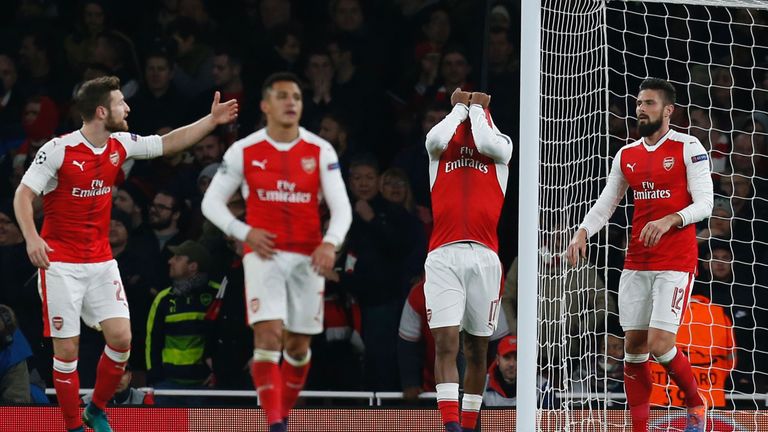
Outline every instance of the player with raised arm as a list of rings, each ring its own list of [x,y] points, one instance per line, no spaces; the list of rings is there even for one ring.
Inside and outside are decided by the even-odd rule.
[[[323,331],[324,275],[329,273],[335,260],[335,249],[343,242],[352,220],[351,207],[341,175],[337,155],[328,142],[299,126],[303,106],[300,82],[294,74],[276,73],[267,78],[262,89],[261,109],[266,118],[266,127],[234,143],[225,153],[223,162],[205,194],[202,204],[203,214],[225,233],[245,242],[244,261],[247,318],[254,331],[252,377],[271,431],[286,431],[288,416],[308,375],[311,353],[309,349],[312,335]],[[242,189],[246,204],[246,222],[236,219],[226,206],[227,200],[238,188]],[[323,197],[331,213],[328,231],[322,236],[318,207]]]
[[[113,258],[108,236],[111,216],[112,188],[123,164],[128,158],[147,159],[181,151],[193,145],[219,125],[233,121],[237,116],[238,107],[235,101],[220,103],[220,94],[215,92],[210,114],[193,123],[160,136],[142,137],[127,133],[129,108],[120,90],[118,77],[102,77],[85,82],[74,98],[83,120],[81,129],[51,140],[42,146],[14,194],[14,209],[26,241],[29,258],[39,270],[38,286],[42,299],[45,337],[53,337],[53,379],[57,397],[68,431],[83,431],[83,421],[98,432],[112,431],[103,410],[118,386],[130,353],[131,336],[128,305],[116,262]],[[97,375],[92,401],[86,408],[81,419],[79,415],[79,379],[77,365],[81,317],[87,325],[103,330],[106,345],[97,367]],[[39,235],[33,220],[33,199],[42,194],[45,219]]]
[[[487,109],[491,96],[480,92],[470,93],[458,89],[451,95],[452,111],[427,133],[426,146],[430,160],[429,165],[434,222],[425,269],[426,279],[424,288],[428,323],[435,340],[435,376],[438,405],[446,432],[471,431],[475,429],[485,387],[487,350],[488,341],[497,326],[501,295],[502,267],[497,254],[498,246],[497,227],[504,199],[508,175],[508,165],[513,149],[511,139],[497,130]],[[467,365],[464,382],[464,393],[459,424],[459,377],[456,363],[461,328],[464,332],[464,349]]]
[[[684,393],[688,414],[686,432],[704,432],[706,423],[706,405],[701,397],[688,360],[675,346],[676,334],[686,309],[697,266],[698,254],[695,223],[710,216],[713,206],[713,188],[707,152],[696,138],[670,129],[670,116],[674,110],[675,88],[665,80],[650,78],[641,83],[636,106],[639,132],[642,138],[621,148],[614,158],[605,188],[575,234],[567,249],[568,261],[575,266],[586,254],[586,240],[604,226],[629,188],[633,190],[634,208],[631,236],[619,285],[619,306],[620,322],[625,332],[625,389],[632,420],[633,432],[644,432],[648,430],[652,381],[648,360],[650,352]]]

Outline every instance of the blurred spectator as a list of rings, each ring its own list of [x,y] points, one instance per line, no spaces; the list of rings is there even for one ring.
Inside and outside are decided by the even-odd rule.
[[[215,134],[210,134],[193,146],[192,152],[198,171],[212,164],[221,162],[226,148],[220,137]]]
[[[434,99],[439,102],[448,102],[451,94],[456,88],[460,88],[465,91],[470,91],[474,90],[474,85],[469,80],[469,75],[472,70],[465,51],[457,46],[450,47],[443,51],[440,67],[440,77],[443,84],[435,90]]]
[[[218,26],[215,20],[212,19],[203,0],[178,0],[178,6],[177,10],[179,17],[191,19],[197,26],[201,39],[206,41],[212,39],[216,33]]]
[[[191,199],[197,195],[196,181],[198,170],[194,164],[194,159],[188,151],[165,154],[161,157],[148,160],[137,160],[130,172],[131,180],[144,189],[149,191],[166,190],[170,191],[177,195],[183,200]],[[154,133],[161,136],[171,131],[171,127],[162,127]]]
[[[726,408],[725,392],[729,374],[734,366],[735,360],[733,326],[726,309],[711,302],[705,295],[695,294],[690,299],[677,335],[677,346],[690,360],[693,374],[702,397],[706,396],[708,407]],[[653,386],[650,403],[663,406],[685,406],[684,394],[668,376],[664,368],[656,362],[651,362],[651,373],[653,380]]]
[[[0,154],[4,154],[8,149],[16,146],[19,142],[5,141],[14,138],[18,138],[21,134],[21,123],[23,106],[25,98],[19,85],[19,77],[16,63],[12,57],[6,54],[0,54]]]
[[[156,250],[159,254],[158,260],[154,262],[153,275],[150,290],[154,295],[171,282],[167,270],[167,262],[173,255],[168,246],[177,246],[187,239],[186,232],[181,229],[180,222],[182,215],[186,215],[186,204],[179,196],[168,190],[161,190],[155,196],[149,208],[149,215],[148,222],[154,236]]]
[[[133,376],[132,369],[129,362],[125,367],[124,373],[112,398],[107,402],[110,406],[125,405],[154,405],[154,398],[153,394],[138,389],[131,386]],[[83,395],[81,399],[82,403],[86,405],[92,401],[92,391],[90,393]]]
[[[409,139],[408,145],[401,150],[394,159],[393,165],[402,169],[407,173],[413,191],[415,203],[419,217],[425,225],[431,225],[432,221],[431,213],[429,169],[430,164],[428,154],[426,150],[425,141],[426,134],[430,130],[450,112],[450,104],[433,103],[426,106],[417,128]]]
[[[206,318],[211,321],[214,328],[215,342],[211,350],[212,367],[216,381],[216,387],[223,389],[253,390],[252,382],[250,378],[249,365],[253,355],[253,342],[252,331],[245,323],[247,318],[244,306],[244,277],[242,263],[243,243],[236,239],[229,237],[227,241],[230,264],[226,272],[226,285],[222,282],[220,289],[225,289],[217,314],[209,308]]]
[[[212,333],[213,322],[205,320],[205,315],[216,295],[220,285],[210,280],[208,274],[212,259],[206,248],[196,242],[189,240],[177,246],[169,246],[173,255],[168,262],[172,285],[158,293],[152,304],[147,322],[146,358],[148,373],[148,381],[158,388],[189,388],[212,387],[216,382],[211,370],[211,361],[210,352],[214,342]],[[157,403],[162,404],[169,401],[158,396]]]
[[[334,85],[334,67],[329,53],[324,50],[315,50],[308,55],[304,72],[304,75],[308,83],[304,100],[304,108],[303,119],[308,128],[312,130],[317,130],[320,126],[321,119],[337,107],[342,107],[335,98]]]
[[[733,256],[728,243],[721,241],[711,241],[711,252],[701,258],[708,264],[696,282],[693,293],[702,294],[711,299],[712,304],[724,307],[730,312],[735,338],[736,361],[732,376],[734,389],[743,393],[762,392],[768,390],[768,375],[759,365],[768,364],[768,330],[757,323],[768,322],[766,311],[768,304],[768,297],[765,290],[758,286],[761,282],[752,275],[753,271],[750,265],[747,274],[735,275]]]
[[[728,148],[728,142],[726,136],[722,133],[722,129],[716,124],[710,116],[710,112],[704,108],[692,107],[688,111],[690,122],[689,133],[699,139],[705,149],[709,152],[712,165],[712,173],[722,173],[726,172],[727,166],[726,167]]]
[[[129,118],[132,130],[139,134],[144,135],[152,134],[158,129],[164,126],[179,127],[183,122],[183,114],[188,102],[171,83],[174,73],[174,64],[169,54],[163,51],[155,51],[146,55],[144,73],[145,84],[134,96],[126,101],[131,108],[131,114]]]
[[[513,407],[517,405],[516,397],[517,385],[517,341],[515,336],[507,336],[500,341],[497,348],[496,359],[489,368],[486,388],[483,398],[483,403],[490,407]],[[537,394],[538,406],[545,409],[554,407],[553,394],[546,379],[537,375]]]
[[[619,323],[617,315],[611,314],[608,320],[607,333],[598,329],[597,340],[597,352],[587,353],[583,361],[574,372],[571,377],[572,385],[571,389],[572,393],[592,394],[605,392],[610,393],[624,393],[624,333]]]
[[[59,112],[54,102],[49,98],[45,96],[33,96],[26,101],[23,111],[22,124],[25,134],[25,138],[18,150],[13,162],[14,171],[23,174],[35,158],[38,150],[48,141],[53,138],[59,121]]]
[[[80,75],[90,60],[90,55],[96,48],[98,35],[102,33],[107,26],[107,14],[104,3],[100,0],[88,0],[81,2],[76,20],[74,31],[65,37],[64,42],[64,47],[69,67],[73,73]]]
[[[340,167],[343,176],[346,182],[348,176],[349,162],[352,154],[354,154],[354,141],[351,139],[349,126],[347,120],[338,113],[327,113],[321,117],[318,135],[330,143],[338,155]]]
[[[33,355],[29,344],[18,327],[14,311],[6,305],[0,304],[0,403],[4,404],[27,403],[49,403],[44,393],[45,387],[36,370],[27,362]]]
[[[724,198],[719,197],[714,199],[714,203],[711,217],[707,221],[706,227],[697,232],[697,239],[700,245],[700,256],[709,252],[709,239],[713,239],[731,240],[732,236],[731,223],[733,215],[733,211],[730,204],[730,201]]]
[[[398,358],[400,369],[400,383],[406,400],[415,401],[421,392],[435,392],[435,345],[431,330],[428,325],[424,291],[424,281],[422,280],[412,286],[400,318],[398,346]],[[490,338],[488,354],[491,358],[488,363],[494,362],[496,347],[500,340],[509,334],[509,329],[504,311],[500,309],[498,325]],[[463,353],[460,352],[457,359],[460,375],[463,375],[464,363]]]
[[[19,51],[19,57],[21,68],[19,76],[22,77],[21,83],[27,95],[46,95],[61,105],[67,103],[71,97],[71,77],[66,68],[58,67],[55,60],[56,51],[51,36],[38,31],[28,31],[22,36]]]
[[[439,54],[444,48],[451,36],[452,27],[450,14],[446,8],[440,6],[431,8],[429,12],[424,15],[424,21],[421,27],[422,40],[415,45],[415,59],[421,59],[428,54],[434,53]],[[436,75],[436,67],[432,76],[430,81],[433,81]]]
[[[302,36],[300,28],[294,24],[285,24],[277,27],[269,33],[270,45],[270,49],[260,55],[267,57],[260,66],[261,73],[254,82],[263,82],[267,75],[273,71],[283,71],[299,73],[299,62],[302,52]]]
[[[140,87],[141,76],[139,63],[136,51],[133,42],[127,35],[115,30],[110,30],[100,33],[96,40],[96,44],[94,49],[91,53],[91,62],[99,64],[105,67],[110,75],[114,75],[120,78],[121,90],[125,99],[129,99],[137,93]]]
[[[214,66],[212,49],[201,41],[196,23],[189,18],[179,17],[169,27],[168,32],[176,43],[176,66],[174,70],[173,83],[185,98],[193,98],[205,90],[210,89],[214,82],[213,77]]]
[[[243,127],[244,117],[248,117],[249,110],[257,109],[249,98],[243,79],[242,59],[233,48],[221,46],[214,53],[212,68],[213,88],[202,92],[192,102],[192,109],[189,114],[190,118],[197,118],[210,110],[210,99],[213,91],[220,91],[222,103],[232,99],[237,100],[241,114],[236,121],[221,127],[218,131],[225,145],[229,146],[244,133],[251,133],[250,129],[246,131]]]
[[[373,160],[360,158],[351,163],[348,183],[353,211],[353,221],[347,236],[347,262],[344,273],[340,273],[340,282],[357,300],[360,305],[362,318],[362,334],[366,349],[365,357],[366,387],[372,390],[391,390],[397,388],[397,360],[396,356],[398,317],[404,298],[401,287],[403,266],[403,251],[408,250],[409,240],[402,224],[399,210],[379,195],[379,176],[377,164]]]
[[[49,348],[44,347],[42,335],[43,326],[42,307],[37,287],[37,270],[30,261],[26,252],[26,244],[19,227],[12,207],[9,202],[0,204],[0,274],[3,278],[0,282],[0,304],[5,304],[17,312],[16,316],[18,328],[25,334],[30,335],[29,340],[34,356],[30,361],[34,367],[43,372],[46,378],[50,378],[50,352]]]
[[[131,219],[130,215],[114,206],[111,213],[111,219],[109,233],[109,241],[113,256],[118,264],[124,289],[131,314],[132,349],[138,352],[144,352],[144,346],[146,334],[146,323],[152,298],[150,291],[150,286],[153,279],[153,266],[146,264],[155,262],[160,258],[157,250],[149,243],[130,237]],[[146,368],[143,356],[138,355],[130,357],[129,362],[137,373],[136,378],[139,383],[143,385]]]
[[[564,339],[568,341],[563,348],[568,356],[578,357],[586,342],[580,329],[596,329],[603,328],[606,317],[606,312],[617,313],[617,301],[606,289],[602,279],[594,266],[584,265],[567,272],[567,264],[563,256],[567,243],[567,232],[558,226],[554,226],[549,230],[550,236],[544,240],[539,252],[539,262],[541,279],[540,294],[542,298],[551,299],[540,306],[542,316],[539,322],[539,347],[548,347],[547,352],[556,354],[559,350],[553,347],[562,345]],[[515,258],[507,274],[503,292],[502,305],[510,321],[509,325],[512,333],[516,334],[516,309],[518,288],[518,258]],[[557,323],[565,319],[564,327],[565,334],[561,334],[561,324]],[[560,359],[549,358],[547,360],[556,364]],[[547,353],[543,353],[543,357],[547,359]]]

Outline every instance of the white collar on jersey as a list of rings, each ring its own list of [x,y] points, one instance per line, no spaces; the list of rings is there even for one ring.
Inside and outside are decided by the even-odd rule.
[[[81,136],[85,145],[91,149],[94,153],[98,155],[102,153],[106,150],[107,146],[97,147],[92,144],[84,134],[83,135],[82,129],[78,129],[78,131],[77,131]]]
[[[651,146],[646,143],[646,141],[645,136],[641,138],[643,145],[648,151],[654,151],[660,147],[666,140],[670,138],[673,133],[675,132],[674,130],[670,128],[667,133],[660,138],[656,144]]]
[[[280,142],[276,141],[269,136],[265,129],[264,135],[265,135],[267,141],[274,147],[279,151],[287,151],[291,149],[297,143],[304,138],[304,131],[301,126],[299,129],[298,137],[290,142]]]

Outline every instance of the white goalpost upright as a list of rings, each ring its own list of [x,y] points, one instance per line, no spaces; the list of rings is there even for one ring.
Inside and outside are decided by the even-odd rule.
[[[768,404],[768,0],[521,0],[520,176],[517,332],[518,342],[517,431],[620,431],[629,426],[621,373],[614,366],[622,363],[622,356],[604,349],[617,331],[617,290],[633,209],[632,200],[623,200],[605,228],[589,240],[588,260],[572,269],[563,257],[567,242],[603,188],[613,156],[622,145],[636,140],[634,103],[640,82],[647,77],[665,78],[675,86],[678,98],[672,128],[696,136],[707,148],[713,170],[716,204],[712,218],[697,225],[700,246],[699,269],[694,292],[707,294],[712,305],[706,310],[720,312],[732,320],[703,323],[686,335],[690,343],[682,348],[712,384],[725,389],[709,401],[717,406],[712,418],[746,431],[768,431],[767,416],[755,413]],[[680,408],[658,402],[659,395],[674,404],[677,390],[667,385],[665,375],[655,384],[651,430],[680,430]],[[729,333],[733,336],[733,348],[717,337]],[[715,359],[705,366],[703,359]]]

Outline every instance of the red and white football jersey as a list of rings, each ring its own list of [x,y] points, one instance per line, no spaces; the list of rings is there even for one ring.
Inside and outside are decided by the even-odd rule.
[[[112,253],[108,238],[110,224],[112,200],[112,188],[124,162],[129,158],[145,159],[162,155],[162,139],[158,136],[141,137],[134,134],[118,133],[110,135],[104,147],[93,147],[79,130],[51,140],[42,147],[20,182],[43,196],[44,220],[41,236],[53,250],[49,255],[50,261],[76,263],[94,263],[112,260]]]
[[[711,215],[713,199],[713,190],[708,153],[695,137],[671,130],[656,145],[648,146],[642,139],[622,147],[614,159],[606,186],[599,199],[582,224],[589,237],[604,225],[625,193],[628,187],[632,189],[634,200],[634,210],[631,235],[624,268],[630,270],[696,272],[698,250],[694,223]],[[658,244],[652,247],[645,247],[639,238],[643,228],[650,222],[674,213],[678,213],[683,221],[682,227],[673,227],[662,236]]]
[[[351,221],[351,209],[339,168],[337,155],[328,142],[300,127],[299,138],[289,143],[280,143],[273,140],[266,134],[266,129],[262,129],[234,143],[224,155],[224,161],[211,184],[203,202],[203,210],[206,216],[222,230],[243,240],[251,227],[264,229],[276,234],[274,241],[276,250],[310,255],[323,239],[337,246],[343,241]],[[212,196],[228,198],[236,188],[241,187],[246,203],[246,231],[239,233],[230,226],[234,218],[230,213],[210,207]],[[319,207],[321,191],[331,210],[331,221],[325,239],[321,238]],[[246,253],[250,251],[246,244]]]
[[[497,227],[504,199],[508,175],[508,164],[511,153],[511,140],[494,128],[489,112],[485,111],[475,105],[469,110],[469,117],[462,119],[461,110],[468,110],[464,106],[457,105],[452,112],[431,131],[427,139],[427,147],[439,145],[430,141],[440,141],[434,135],[442,135],[450,138],[439,157],[430,148],[430,176],[434,225],[429,246],[430,251],[450,243],[469,241],[480,243],[497,252],[498,248]],[[485,140],[502,156],[495,159],[481,152],[476,143],[476,134],[483,134]],[[471,124],[485,121],[487,127],[479,128]],[[439,129],[452,132],[443,135]],[[454,121],[460,121],[457,126]]]

